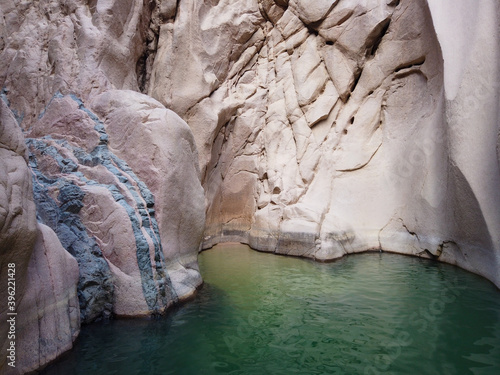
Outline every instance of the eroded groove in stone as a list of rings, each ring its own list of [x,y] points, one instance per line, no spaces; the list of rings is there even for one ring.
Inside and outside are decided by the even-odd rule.
[[[431,136],[436,132],[447,134],[447,124],[444,117],[443,66],[440,50],[426,1],[309,2],[296,0],[284,3],[267,1],[243,2],[239,9],[221,1],[211,9],[189,0],[181,6],[175,23],[161,26],[170,45],[153,66],[157,76],[171,77],[166,86],[161,79],[154,81],[151,95],[177,111],[190,125],[198,145],[207,205],[207,218],[204,247],[209,247],[220,241],[239,240],[261,250],[327,259],[362,250],[384,248],[410,254],[425,254],[425,248],[434,255],[455,229],[446,224],[434,225],[429,223],[450,223],[456,196],[451,194],[453,182],[446,178],[449,172],[448,142]],[[242,54],[235,54],[236,47],[227,48],[229,35],[255,32],[260,29],[263,35],[258,44],[249,38]],[[418,233],[427,233],[417,241],[400,225],[385,225],[397,216]],[[197,78],[179,81],[175,74],[181,64]],[[243,69],[223,68],[218,61],[225,56]],[[473,266],[465,266],[483,274],[495,275],[493,267]],[[212,38],[211,45],[193,43],[208,31]],[[456,255],[441,255],[442,259],[461,258],[458,249]],[[473,235],[458,246],[471,246]],[[479,247],[490,248],[486,236]],[[216,67],[216,80],[209,77]],[[192,56],[189,61],[179,56]]]

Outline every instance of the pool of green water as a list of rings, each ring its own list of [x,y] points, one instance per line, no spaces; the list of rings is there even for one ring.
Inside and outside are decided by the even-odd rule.
[[[148,320],[117,320],[85,326],[72,351],[44,371],[43,375],[81,375],[186,374],[393,374],[433,374],[440,375],[463,374],[500,374],[500,293],[489,281],[452,266],[427,260],[385,253],[372,253],[350,256],[329,264],[256,252],[242,245],[224,245],[202,253],[199,258],[201,270],[205,283],[195,299],[160,318]]]

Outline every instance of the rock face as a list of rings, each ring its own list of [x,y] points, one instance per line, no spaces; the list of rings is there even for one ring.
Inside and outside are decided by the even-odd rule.
[[[155,207],[155,216],[151,217],[152,229],[160,232],[155,239],[164,252],[158,251],[158,256],[164,257],[165,266],[171,278],[174,289],[180,298],[187,298],[201,282],[197,262],[197,252],[203,235],[204,219],[204,194],[199,180],[198,155],[193,136],[187,124],[173,112],[165,109],[163,105],[150,97],[136,92],[116,90],[104,93],[93,100],[92,107],[103,120],[109,139],[109,149],[128,163],[137,176],[150,190],[154,201],[146,201],[147,208]]]
[[[161,313],[175,302],[189,297],[201,283],[196,257],[201,243],[205,218],[203,193],[194,138],[187,124],[157,101],[138,92],[147,87],[156,50],[158,23],[166,7],[158,1],[59,1],[46,0],[38,2],[5,1],[0,6],[0,59],[2,183],[0,234],[2,280],[7,276],[7,264],[15,261],[18,274],[18,312],[24,311],[27,320],[22,322],[17,340],[25,354],[18,356],[17,372],[29,371],[43,366],[70,347],[79,330],[80,324],[112,316],[141,316]],[[27,337],[35,326],[40,327],[37,334]],[[0,373],[7,367],[3,357],[0,363]],[[1,347],[7,348],[3,331]],[[6,303],[0,309],[4,319]]]
[[[439,258],[487,277],[500,287],[500,208],[500,104],[500,66],[498,62],[500,54],[500,4],[495,1],[482,1],[475,6],[465,1],[452,2],[447,0],[443,2],[437,1],[429,1],[437,34],[441,44],[444,60],[445,108],[450,163],[449,174],[453,184],[452,193],[454,198],[450,200],[453,212],[447,219],[451,222],[450,238],[456,239],[456,245],[462,248],[462,252],[448,252]],[[471,34],[466,30],[475,30]],[[449,9],[451,14],[444,10]]]
[[[35,205],[33,199],[30,173],[27,164],[27,155],[23,135],[11,113],[4,101],[0,99],[0,171],[1,175],[0,182],[0,281],[3,285],[0,289],[0,299],[2,303],[0,307],[0,318],[3,322],[7,322],[8,302],[8,293],[9,265],[14,264],[14,290],[10,289],[11,292],[15,292],[16,300],[22,296],[26,289],[26,280],[28,267],[36,237]],[[9,325],[2,323],[0,327],[1,347],[3,353],[7,353]],[[7,358],[3,354],[0,358],[0,369],[5,369]]]
[[[73,94],[85,101],[92,96],[112,88],[138,90],[137,69],[143,66],[137,62],[142,60],[146,50],[144,46],[151,21],[151,9],[146,6],[143,0],[108,1],[96,0],[71,0],[62,2],[57,0],[27,1],[23,2],[8,0],[2,3],[0,11],[3,16],[0,21],[1,47],[0,78],[2,88],[8,90],[8,98],[24,129],[28,129],[45,109],[55,93]]]
[[[459,7],[437,1],[414,1],[277,1],[265,0],[200,2],[189,0],[178,3],[177,10],[163,15],[148,93],[182,116],[192,129],[199,149],[207,207],[204,248],[223,241],[241,241],[259,250],[329,260],[350,253],[378,249],[440,259],[482,274],[500,286],[499,263],[500,192],[498,102],[498,72],[498,3],[489,0],[469,13],[470,4],[461,1]],[[460,38],[462,50],[472,48],[465,59],[453,57],[455,29],[462,26],[446,13],[450,7],[464,18],[474,17],[475,35]],[[489,87],[471,99],[482,103],[470,112],[469,102],[478,78]],[[482,15],[489,20],[479,25]]]
[[[137,1],[74,1],[67,2],[49,1],[33,4],[8,2],[2,5],[3,22],[1,32],[3,36],[2,60],[0,69],[4,96],[12,113],[25,133],[31,154],[30,165],[36,177],[35,194],[39,220],[55,230],[65,248],[76,257],[80,265],[79,296],[83,322],[114,313],[121,315],[138,315],[160,312],[178,298],[187,298],[201,282],[196,262],[196,256],[203,230],[203,191],[200,185],[196,151],[190,130],[182,120],[158,102],[137,92],[147,82],[155,44],[154,26],[160,11],[160,4]],[[173,289],[167,268],[172,269]]]
[[[497,0],[435,0],[181,0],[43,0],[34,2],[6,0],[0,3],[0,280],[5,286],[8,264],[16,263],[17,309],[24,314],[19,327],[19,373],[45,365],[72,345],[81,324],[114,315],[139,316],[160,313],[177,301],[189,297],[201,282],[196,259],[202,238],[204,248],[223,241],[240,241],[262,251],[329,260],[354,252],[378,249],[442,260],[481,274],[500,286],[500,84],[499,51],[500,6]],[[0,328],[2,350],[7,350],[6,327]],[[6,301],[6,289],[0,286],[0,300]],[[5,357],[0,359],[0,373],[6,370]],[[7,305],[1,302],[0,311],[4,320]]]
[[[17,327],[18,337],[17,341],[18,365],[15,372],[8,367],[7,374],[14,373],[20,374],[35,370],[54,359],[61,354],[70,349],[80,330],[80,318],[77,291],[77,285],[79,277],[78,263],[62,246],[56,234],[48,227],[42,224],[38,228],[38,236],[28,268],[26,290],[22,300],[18,307],[18,318]]]
[[[0,145],[2,178],[1,213],[0,261],[1,281],[4,287],[0,288],[0,297],[3,302],[0,312],[0,316],[3,322],[13,318],[15,324],[2,324],[0,332],[2,339],[2,350],[5,354],[13,341],[17,355],[14,367],[9,366],[7,356],[3,355],[0,359],[0,368],[3,374],[20,374],[36,369],[71,347],[79,331],[79,310],[76,294],[76,288],[78,277],[78,268],[75,259],[63,249],[59,240],[54,232],[46,226],[36,224],[36,208],[33,200],[32,177],[27,164],[27,151],[21,130],[6,103],[0,100]],[[15,311],[18,315],[6,315]]]
[[[201,282],[196,260],[196,256],[203,230],[203,191],[199,181],[196,151],[192,135],[187,125],[176,115],[148,96],[128,90],[112,90],[92,98],[91,105],[95,113],[74,96],[55,96],[38,122],[33,125],[27,134],[31,157],[31,166],[36,176],[35,194],[40,220],[54,229],[67,250],[76,257],[80,265],[79,299],[83,323],[113,313],[120,316],[136,316],[162,312],[179,298],[187,298]]]

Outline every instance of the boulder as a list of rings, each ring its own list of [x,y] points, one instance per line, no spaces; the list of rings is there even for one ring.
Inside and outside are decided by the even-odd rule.
[[[175,291],[181,300],[190,296],[201,283],[197,262],[197,252],[202,238],[205,219],[203,190],[201,186],[199,169],[197,161],[198,155],[192,133],[186,123],[172,111],[168,110],[159,102],[145,95],[131,91],[117,90],[104,93],[96,97],[92,103],[92,108],[103,120],[104,126],[109,137],[109,150],[128,164],[140,180],[144,182],[154,197],[155,216],[157,221],[166,265]]]

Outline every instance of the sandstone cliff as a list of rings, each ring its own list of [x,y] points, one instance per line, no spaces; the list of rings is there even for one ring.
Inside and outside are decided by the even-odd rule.
[[[221,241],[242,241],[259,250],[329,260],[350,253],[378,249],[440,259],[479,273],[500,285],[500,195],[498,96],[498,50],[499,3],[486,0],[473,6],[468,1],[455,2],[427,1],[304,1],[221,1],[201,2],[185,0],[160,27],[158,47],[148,93],[182,116],[192,129],[199,149],[207,206],[205,248]]]
[[[0,3],[0,207],[0,281],[6,286],[8,263],[16,263],[19,365],[13,374],[41,367],[72,346],[81,324],[111,315],[134,316],[160,313],[176,301],[189,297],[201,282],[196,257],[201,241],[205,248],[222,241],[240,241],[264,251],[329,260],[351,253],[378,249],[432,258],[455,264],[484,276],[500,286],[500,64],[500,5],[494,0],[349,0],[153,0],[57,0],[23,1],[6,0]],[[7,290],[0,286],[0,320],[6,318]],[[0,330],[2,351],[7,348],[5,325]],[[6,370],[5,358],[0,358],[0,371]]]

